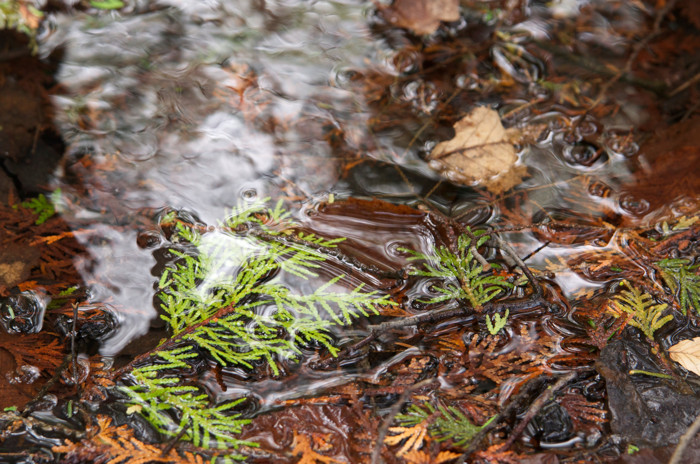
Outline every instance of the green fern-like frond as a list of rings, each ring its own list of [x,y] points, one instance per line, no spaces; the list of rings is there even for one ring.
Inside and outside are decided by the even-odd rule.
[[[444,246],[437,247],[432,255],[426,254],[403,248],[400,250],[410,254],[409,261],[424,261],[422,268],[412,269],[408,272],[412,275],[439,278],[445,282],[442,287],[435,287],[435,291],[442,294],[427,301],[432,304],[454,299],[462,299],[467,300],[475,310],[481,310],[484,304],[492,300],[507,289],[514,286],[502,276],[484,272],[483,268],[472,252],[491,238],[482,231],[476,231],[473,235],[477,238],[476,243],[472,244],[472,239],[465,233],[458,238],[457,253],[454,253]],[[497,269],[498,265],[492,264],[493,268]]]
[[[472,439],[480,430],[488,425],[493,419],[493,417],[481,426],[477,426],[471,423],[467,417],[459,410],[452,406],[446,408],[439,404],[439,408],[441,415],[434,421],[435,436],[438,441],[444,441],[448,439],[452,439],[456,446],[463,447],[469,444]]]
[[[182,438],[198,446],[239,447],[242,443],[235,437],[247,421],[231,411],[240,401],[217,405],[212,403],[206,392],[185,382],[177,373],[194,370],[195,357],[201,363],[202,357],[222,367],[234,366],[252,369],[264,361],[274,375],[279,375],[279,360],[299,360],[303,347],[311,344],[324,347],[334,356],[340,351],[333,344],[332,327],[351,324],[355,319],[379,313],[377,308],[396,304],[386,295],[365,290],[363,285],[349,286],[340,275],[319,283],[313,293],[297,294],[290,290],[278,276],[286,274],[302,280],[319,279],[317,271],[343,238],[328,239],[299,230],[279,203],[273,208],[267,208],[264,201],[236,207],[217,229],[188,222],[187,216],[172,213],[162,221],[173,227],[171,254],[174,260],[164,269],[158,284],[158,294],[163,320],[167,323],[171,336],[157,348],[149,363],[135,369],[129,374],[130,384],[122,388],[132,405],[161,433]]]
[[[619,294],[615,296],[614,302],[614,306],[617,311],[615,315],[626,313],[632,316],[628,323],[642,331],[649,340],[653,341],[655,331],[659,329],[668,322],[673,319],[672,315],[661,316],[667,307],[667,304],[656,304],[651,295],[645,293],[630,285],[627,281],[623,281],[621,285],[629,286],[629,290],[624,290]]]
[[[181,381],[175,377],[158,375],[166,371],[182,369],[192,369],[191,360],[198,357],[191,346],[156,353],[162,362],[137,368],[131,372],[132,385],[121,387],[122,392],[127,395],[129,404],[135,405],[140,412],[158,432],[171,437],[179,436],[199,447],[214,448],[231,448],[236,449],[244,445],[255,447],[255,443],[239,440],[236,436],[250,420],[241,418],[239,414],[231,411],[244,399],[213,405],[210,397],[199,388],[191,385],[181,385]]]
[[[224,233],[213,231],[200,234],[185,226],[178,227],[179,243],[191,241],[180,250],[170,250],[178,260],[164,271],[159,283],[162,316],[175,336],[188,332],[183,337],[209,352],[215,360],[225,366],[240,365],[251,367],[253,362],[263,359],[271,363],[272,371],[277,373],[275,357],[295,359],[299,352],[298,344],[316,342],[335,352],[328,330],[334,325],[347,325],[355,318],[377,313],[377,307],[395,304],[387,296],[365,291],[361,285],[350,291],[328,291],[333,286],[340,283],[344,276],[337,276],[323,284],[312,294],[296,295],[272,279],[280,271],[304,279],[318,276],[315,271],[327,257],[323,252],[336,246],[342,239],[326,239],[312,234],[286,229],[285,233],[270,233],[272,221],[287,220],[287,215],[279,208],[266,210],[262,204],[255,204],[245,208],[239,207],[224,223]],[[261,224],[269,226],[262,234],[253,232],[262,229]]]
[[[426,402],[421,406],[414,404],[409,406],[405,414],[400,414],[396,416],[397,421],[404,427],[413,427],[427,421],[431,424],[428,427],[430,433],[437,441],[441,442],[450,439],[454,442],[455,446],[462,447],[466,447],[477,433],[491,422],[495,417],[491,418],[481,426],[474,425],[460,410],[455,407],[445,407],[442,405],[438,405],[437,410],[430,402]]]
[[[20,204],[25,208],[30,209],[38,216],[35,222],[36,226],[42,224],[56,213],[53,201],[52,200],[56,198],[60,198],[60,189],[58,189],[50,195],[51,200],[41,193],[36,197],[25,201]]]
[[[687,315],[688,309],[693,308],[700,314],[700,275],[697,274],[698,264],[693,265],[689,259],[666,259],[655,263],[659,266],[663,280],[675,295],[681,308],[683,315]]]

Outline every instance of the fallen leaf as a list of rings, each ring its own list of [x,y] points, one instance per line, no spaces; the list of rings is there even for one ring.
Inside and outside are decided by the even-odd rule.
[[[497,111],[487,107],[476,107],[467,115],[454,124],[455,138],[437,144],[428,157],[430,167],[438,171],[448,179],[456,183],[468,185],[482,184],[495,194],[506,191],[521,182],[527,171],[526,166],[516,166],[517,156],[513,141],[523,138],[523,132],[517,129],[504,129]],[[535,138],[528,135],[527,138]]]
[[[19,244],[13,244],[12,248],[6,248],[0,252],[0,286],[11,287],[17,285],[29,277],[31,269],[38,263],[40,256],[39,251],[33,247]]]
[[[418,35],[426,35],[431,34],[436,31],[440,24],[440,21],[456,21],[460,18],[459,9],[459,0],[395,0],[391,5],[383,10],[386,19],[393,25],[411,30]]]
[[[671,359],[690,371],[700,376],[700,337],[694,337],[696,338],[683,340],[673,346],[669,347],[668,352]]]

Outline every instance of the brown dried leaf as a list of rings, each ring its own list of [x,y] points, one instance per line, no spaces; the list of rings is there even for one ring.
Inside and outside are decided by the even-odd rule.
[[[668,350],[670,358],[688,370],[700,376],[700,337],[694,337],[696,338],[683,340],[669,348]]]
[[[441,142],[434,148],[428,157],[431,167],[453,182],[468,185],[482,184],[495,194],[506,191],[521,182],[527,170],[522,166],[516,166],[517,156],[513,141],[520,138],[521,131],[504,128],[497,111],[487,107],[476,107],[454,125],[455,135],[451,140]]]
[[[388,445],[398,445],[402,440],[407,439],[401,448],[397,451],[396,456],[400,457],[411,451],[416,451],[420,449],[427,435],[427,421],[424,421],[412,427],[402,427],[398,426],[388,428],[389,431],[395,434],[386,437],[384,441]]]
[[[32,268],[36,265],[39,260],[40,255],[37,249],[33,247],[20,244],[13,244],[11,248],[6,248],[0,251],[0,285],[8,287],[12,287],[20,283],[29,277]]]
[[[312,447],[311,440],[306,436],[294,433],[294,439],[292,453],[296,456],[301,454],[301,458],[298,462],[298,464],[315,464],[319,462],[326,464],[340,463],[341,462],[333,458],[321,454],[315,451]]]
[[[120,464],[124,463],[137,464],[165,463],[170,464],[203,464],[202,457],[185,451],[181,455],[174,449],[170,449],[165,454],[163,448],[142,442],[135,437],[132,429],[125,425],[117,426],[113,425],[111,419],[106,416],[97,416],[96,432],[90,437],[77,442],[66,440],[64,444],[52,447],[53,452],[65,454],[64,462],[97,462],[111,464]]]
[[[460,454],[449,451],[441,451],[434,459],[428,452],[412,450],[403,456],[407,463],[412,464],[441,464],[457,458],[461,456]]]
[[[460,18],[459,9],[459,0],[395,0],[392,5],[384,10],[385,16],[389,22],[398,27],[409,29],[418,35],[427,35],[436,31],[440,24],[440,21],[456,21]]]

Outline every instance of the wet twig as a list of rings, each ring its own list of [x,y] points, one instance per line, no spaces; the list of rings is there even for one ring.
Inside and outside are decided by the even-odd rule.
[[[473,436],[468,448],[464,452],[460,458],[456,462],[456,464],[464,464],[471,454],[476,451],[484,437],[493,430],[506,418],[513,414],[520,404],[524,400],[544,382],[544,378],[539,377],[531,380],[527,383],[495,417],[489,424],[484,427],[477,433]]]
[[[700,413],[691,425],[681,437],[675,450],[669,461],[669,464],[680,464],[683,454],[685,450],[689,445],[691,441],[695,436],[700,429]]]
[[[678,0],[671,0],[656,14],[652,28],[649,34],[640,40],[636,42],[623,68],[619,71],[608,81],[604,83],[601,87],[597,97],[588,107],[587,112],[589,112],[601,102],[608,91],[615,83],[627,76],[630,76],[633,63],[635,62],[639,54],[649,43],[652,39],[661,33],[660,24],[666,16],[675,6]],[[664,87],[655,92],[662,93],[666,91],[666,85]],[[581,121],[585,118],[580,118]]]
[[[504,451],[510,447],[525,429],[528,424],[553,397],[556,392],[561,389],[574,379],[579,374],[576,372],[570,372],[570,373],[560,378],[555,384],[548,388],[534,401],[521,421],[513,430],[506,441],[499,450]]]
[[[492,235],[492,239],[496,242],[497,246],[506,253],[509,257],[513,259],[529,280],[538,298],[542,299],[544,295],[539,283],[539,282],[532,273],[529,268],[517,254],[510,245],[506,242],[498,235]]]
[[[188,422],[182,429],[168,444],[161,452],[161,456],[167,456],[170,452],[176,445],[181,438],[182,438],[192,425],[192,419],[190,418]]]
[[[366,337],[344,350],[335,358],[331,358],[325,361],[318,363],[315,367],[321,369],[328,368],[351,356],[359,350],[373,341],[382,334],[388,331],[395,329],[415,326],[426,323],[432,324],[456,317],[472,315],[473,308],[469,307],[462,307],[460,308],[447,308],[413,316],[394,319],[380,324],[369,326],[370,332]],[[521,311],[534,308],[544,303],[539,296],[531,296],[527,298],[511,301],[485,304],[482,309],[481,313],[505,312],[505,310]]]
[[[73,309],[73,317],[71,335],[71,359],[73,380],[75,383],[77,391],[77,396],[80,397],[81,392],[81,388],[80,383],[78,380],[77,357],[76,352],[76,342],[75,342],[77,331],[78,307],[78,303],[73,303],[72,307]]]
[[[382,423],[379,429],[376,441],[371,458],[371,464],[379,464],[382,462],[381,457],[381,450],[389,428],[394,419],[414,391],[427,386],[436,381],[436,379],[427,379],[408,387],[404,390],[397,402],[394,404]]]
[[[565,60],[570,64],[593,72],[601,75],[611,77],[610,85],[619,80],[631,84],[644,88],[658,94],[663,93],[667,88],[665,83],[660,81],[652,81],[635,76],[627,71],[615,71],[605,66],[590,58],[573,54],[567,50],[543,41],[535,41],[534,43],[540,48],[556,56]],[[604,89],[607,91],[609,85]]]
[[[63,372],[68,366],[71,361],[72,355],[66,355],[63,361],[58,367],[52,378],[47,381],[33,399],[26,404],[19,417],[27,417],[31,414],[38,403],[45,397],[48,392],[59,380]]]

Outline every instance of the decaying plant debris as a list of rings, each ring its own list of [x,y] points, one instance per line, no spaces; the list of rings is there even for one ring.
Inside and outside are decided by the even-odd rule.
[[[225,64],[226,83],[213,85],[206,96],[278,141],[298,132],[297,147],[322,140],[334,159],[305,153],[307,183],[293,181],[298,165],[281,157],[272,199],[232,198],[225,216],[206,222],[184,208],[134,208],[116,184],[135,161],[118,153],[97,154],[75,150],[64,164],[64,189],[17,198],[22,189],[10,188],[0,210],[0,384],[2,459],[42,462],[196,462],[383,463],[662,462],[695,462],[700,452],[692,424],[699,410],[697,345],[700,310],[700,207],[697,64],[700,41],[698,10],[681,2],[590,2],[573,20],[559,10],[513,2],[460,2],[459,14],[414,15],[426,6],[417,0],[376,7],[369,17],[374,37],[387,43],[392,63],[356,69],[343,85],[366,98],[366,127],[323,121],[321,102],[297,119],[275,119],[267,110],[278,103],[257,69],[244,63]],[[116,288],[88,250],[121,234],[131,237],[152,262],[150,288],[157,314],[148,331],[112,356],[100,355],[100,346],[115,336],[127,313],[147,312],[150,308],[121,306],[105,289]],[[98,133],[128,102],[113,100],[114,115],[86,106],[73,122],[88,134]],[[616,31],[619,47],[602,54],[595,33],[610,18],[625,18],[630,28]],[[302,188],[321,181],[330,169],[347,195],[311,195]],[[531,17],[550,21],[548,38],[525,35],[519,27]],[[382,199],[373,198],[368,172],[394,183]],[[191,124],[184,111],[172,106],[166,130]],[[99,211],[101,220],[65,219],[77,210]],[[144,70],[144,86],[161,78]],[[186,87],[177,92],[195,102]]]

